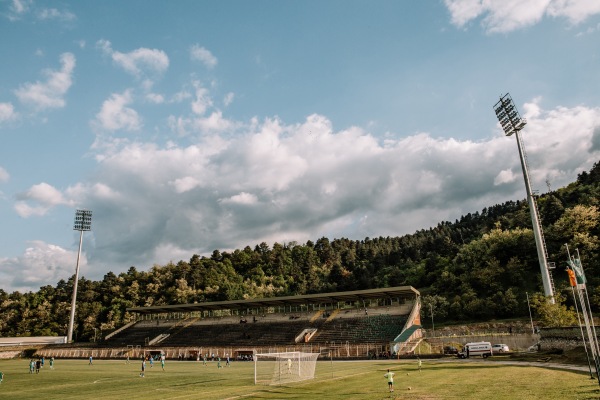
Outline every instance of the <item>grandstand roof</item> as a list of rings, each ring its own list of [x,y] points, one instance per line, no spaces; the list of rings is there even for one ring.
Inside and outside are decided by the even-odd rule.
[[[127,308],[127,311],[134,312],[140,314],[155,314],[171,312],[185,312],[215,310],[232,309],[242,309],[262,307],[272,307],[288,305],[313,304],[318,304],[351,301],[357,301],[386,298],[414,298],[420,294],[416,289],[410,286],[395,287],[343,292],[338,292],[292,296],[252,299],[221,301],[200,303]]]

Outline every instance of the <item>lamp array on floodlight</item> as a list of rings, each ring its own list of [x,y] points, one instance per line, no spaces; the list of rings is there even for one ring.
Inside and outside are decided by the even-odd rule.
[[[494,107],[495,113],[507,137],[510,136],[514,133],[523,129],[526,124],[526,119],[520,117],[517,109],[514,104],[512,99],[508,93],[505,96],[501,97],[499,102]]]
[[[74,230],[81,231],[91,231],[92,211],[88,210],[77,210],[75,215]]]

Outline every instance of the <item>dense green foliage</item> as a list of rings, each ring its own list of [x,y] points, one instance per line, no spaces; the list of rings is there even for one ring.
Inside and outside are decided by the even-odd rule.
[[[193,255],[190,260],[153,267],[148,271],[139,271],[134,267],[119,275],[109,272],[100,282],[80,278],[78,293],[77,322],[75,338],[82,340],[93,338],[97,329],[112,330],[132,318],[125,311],[127,307],[172,304],[292,295],[410,285],[420,290],[426,301],[424,316],[433,311],[438,320],[479,320],[524,316],[528,315],[526,295],[541,291],[541,278],[527,201],[510,201],[463,217],[453,223],[443,222],[432,228],[400,237],[367,238],[360,240],[319,238],[316,242],[274,244],[271,248],[265,243],[231,252],[214,251],[210,257]],[[592,305],[600,309],[600,291],[595,289],[600,283],[599,231],[600,163],[596,163],[590,172],[581,173],[575,183],[537,198],[550,260],[558,266],[553,272],[557,292],[564,291],[567,300],[570,296],[565,268],[567,258],[566,243],[571,251],[578,249],[587,273]],[[0,290],[0,336],[31,335],[64,335],[68,321],[73,279],[42,287],[35,293],[10,293]]]

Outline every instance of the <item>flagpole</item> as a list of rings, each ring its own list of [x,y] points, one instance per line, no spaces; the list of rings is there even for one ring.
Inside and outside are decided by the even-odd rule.
[[[526,297],[527,299],[529,314],[530,316],[530,320],[532,329],[532,334],[535,334],[535,330],[532,318],[532,314],[529,300],[527,291],[526,293]]]
[[[591,326],[593,337],[593,343],[595,347],[596,354],[600,354],[600,348],[598,344],[598,341],[595,328],[595,324],[593,318],[591,306],[589,300],[589,295],[587,290],[587,286],[584,284],[583,288],[581,293],[585,293],[585,297],[587,305],[587,309],[589,310],[589,318]],[[584,278],[584,282],[585,282],[586,282],[585,275],[581,261],[578,249],[576,249],[577,254],[577,258],[575,261],[578,265]],[[598,383],[600,386],[600,359],[595,362],[597,362],[597,371]]]
[[[594,336],[596,342],[596,346],[597,350],[600,350],[598,346],[597,336],[595,328],[595,323],[593,319],[592,311],[589,299],[589,294],[586,286],[584,290],[586,296],[587,306],[589,310],[590,315],[591,325]],[[581,261],[580,255],[578,249],[576,249],[577,254],[577,258],[579,265],[581,268],[582,274],[584,274],[583,267]],[[599,353],[600,355],[600,351],[598,351]]]
[[[575,276],[575,284],[579,299],[586,327],[587,335],[595,366],[598,383],[600,386],[600,366],[598,340],[597,340],[595,328],[588,294],[586,288],[586,280],[578,250],[577,251],[577,258],[571,256],[567,244],[565,244],[569,258],[568,265]],[[584,347],[585,345],[585,337],[584,339]]]
[[[575,306],[577,315],[578,323],[582,337],[584,348],[586,355],[586,357],[588,364],[590,376],[590,379],[594,379],[591,363],[587,346],[585,339],[585,335],[583,329],[579,309],[579,307],[577,303],[577,299],[575,293],[575,286],[571,285],[573,299]],[[568,268],[568,271],[573,273],[574,277],[574,272]],[[576,280],[575,283],[576,285]]]

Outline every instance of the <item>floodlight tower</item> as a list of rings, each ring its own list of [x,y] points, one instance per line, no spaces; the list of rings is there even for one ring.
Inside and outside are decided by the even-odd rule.
[[[72,342],[75,313],[76,301],[78,284],[79,266],[82,244],[83,232],[91,230],[92,211],[86,210],[77,210],[75,215],[74,230],[80,231],[79,251],[78,252],[74,282],[73,292],[71,306],[71,312],[68,330],[67,343]]]
[[[520,116],[508,92],[505,96],[500,97],[500,100],[494,106],[495,113],[504,131],[506,136],[510,136],[514,133],[516,137],[525,184],[528,202],[530,210],[534,234],[544,290],[545,296],[548,297],[550,302],[554,305],[554,290],[546,255],[546,250],[541,227],[538,215],[536,202],[532,192],[530,183],[526,156],[520,133],[526,124],[526,120]]]

